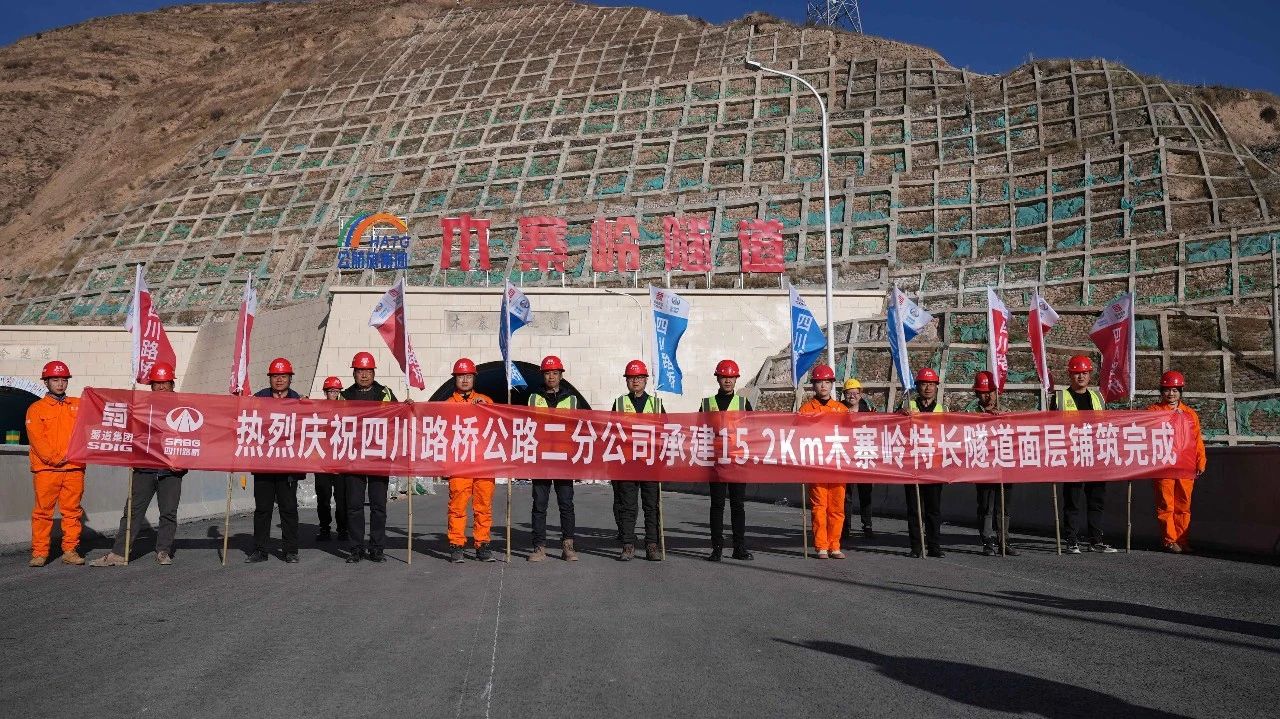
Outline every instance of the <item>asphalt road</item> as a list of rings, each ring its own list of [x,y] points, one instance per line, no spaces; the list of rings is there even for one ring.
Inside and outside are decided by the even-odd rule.
[[[149,555],[154,535],[141,538],[131,567],[102,569],[61,565],[29,570],[21,553],[0,556],[0,601],[8,608],[0,635],[0,691],[6,716],[343,717],[862,717],[1274,717],[1280,649],[1280,568],[1273,562],[1199,555],[1131,554],[1056,556],[1051,538],[1015,536],[1024,556],[997,559],[978,554],[972,528],[944,526],[946,559],[909,560],[903,522],[878,518],[879,537],[854,541],[846,561],[803,559],[798,508],[749,504],[748,523],[756,561],[707,563],[707,497],[666,493],[667,561],[617,563],[609,486],[577,487],[580,562],[526,563],[529,487],[517,486],[514,506],[516,553],[512,564],[443,561],[444,495],[415,498],[416,551],[412,565],[405,564],[405,501],[391,504],[389,563],[346,565],[335,546],[313,544],[315,512],[304,509],[302,563],[242,564],[252,532],[248,515],[234,518],[230,562],[219,566],[221,519],[181,526],[174,566],[160,568]]]

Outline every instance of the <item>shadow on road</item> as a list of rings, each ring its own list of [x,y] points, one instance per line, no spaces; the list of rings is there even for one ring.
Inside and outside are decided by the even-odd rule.
[[[797,642],[775,638],[780,643],[822,652],[871,665],[880,674],[898,682],[952,701],[987,711],[1044,717],[1048,719],[1076,719],[1081,716],[1122,717],[1129,719],[1185,719],[1182,715],[1133,704],[1106,693],[1057,681],[1005,670],[937,659],[888,655],[846,643],[816,640]]]

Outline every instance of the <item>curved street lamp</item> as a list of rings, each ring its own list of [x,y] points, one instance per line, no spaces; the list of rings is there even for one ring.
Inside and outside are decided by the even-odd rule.
[[[800,83],[813,93],[819,105],[821,116],[822,173],[824,194],[824,215],[826,239],[825,246],[825,294],[827,334],[827,365],[834,367],[834,346],[832,242],[831,221],[830,215],[831,207],[829,171],[828,120],[827,107],[821,95],[813,85],[797,75],[768,67],[747,57],[744,61],[746,68],[789,78]]]

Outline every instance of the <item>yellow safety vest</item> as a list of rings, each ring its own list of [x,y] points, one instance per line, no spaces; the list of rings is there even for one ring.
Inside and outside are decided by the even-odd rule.
[[[702,398],[701,411],[719,411],[718,403],[715,400],[715,396]],[[745,398],[735,394],[727,411],[745,411]]]
[[[569,394],[563,398],[558,400],[554,408],[559,409],[577,409],[576,395]],[[528,398],[528,406],[543,408],[552,408],[544,397],[539,393],[533,393]]]
[[[634,406],[629,395],[622,395],[615,399],[614,408],[614,412],[631,413],[635,413]],[[646,399],[642,412],[643,413],[655,414],[664,412],[660,399],[653,395],[649,395]]]
[[[942,413],[945,411],[941,402],[942,401],[936,401],[932,413]],[[917,400],[913,399],[909,401],[910,410],[918,412],[921,411],[917,402]]]
[[[1060,411],[1079,411],[1074,399],[1068,390],[1057,390],[1057,406]],[[1104,409],[1105,402],[1099,392],[1089,388],[1088,392],[1093,402],[1093,410],[1100,410]]]

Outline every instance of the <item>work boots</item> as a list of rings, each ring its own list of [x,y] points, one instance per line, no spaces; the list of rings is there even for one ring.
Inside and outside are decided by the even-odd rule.
[[[635,554],[635,548],[633,544],[628,543],[623,545],[620,555],[618,557],[618,561],[629,561],[633,559]]]
[[[545,549],[542,545],[534,546],[534,551],[527,556],[527,561],[532,562],[541,562],[547,559]]]
[[[79,566],[85,564],[85,560],[79,553],[74,550],[63,552],[61,559],[63,564]]]
[[[658,543],[650,542],[646,544],[646,561],[661,561],[662,557]]]
[[[89,566],[96,567],[127,566],[128,560],[124,557],[113,552],[107,554],[89,563]]]
[[[48,562],[48,556],[32,556],[29,562],[29,567],[41,567],[45,566]]]
[[[574,539],[564,539],[562,542],[562,558],[566,561],[578,561],[578,556],[574,546]]]
[[[483,562],[495,562],[496,560],[488,543],[482,543],[477,546],[475,554],[477,560]]]
[[[465,562],[464,549],[462,545],[451,545],[450,550],[450,563],[461,563]]]

